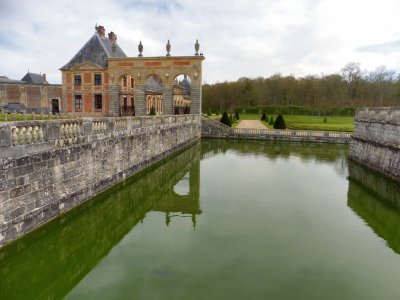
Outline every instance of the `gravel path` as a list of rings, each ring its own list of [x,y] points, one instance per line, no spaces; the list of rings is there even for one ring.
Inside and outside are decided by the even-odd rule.
[[[243,128],[260,129],[265,129],[267,128],[261,121],[257,120],[241,120],[236,128]]]

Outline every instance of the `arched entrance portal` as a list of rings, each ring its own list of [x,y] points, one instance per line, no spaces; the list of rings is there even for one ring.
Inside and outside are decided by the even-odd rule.
[[[161,78],[157,75],[150,75],[147,80],[146,83],[145,91],[146,103],[146,115],[153,114],[159,115],[163,114],[163,99],[162,94],[163,90],[163,86]]]
[[[120,116],[135,116],[134,91],[135,93],[135,81],[133,76],[128,74],[121,76],[119,80],[120,84]]]
[[[191,98],[191,79],[185,74],[181,74],[176,77],[174,81],[173,92],[173,108],[174,114],[190,114],[191,104],[192,103]]]

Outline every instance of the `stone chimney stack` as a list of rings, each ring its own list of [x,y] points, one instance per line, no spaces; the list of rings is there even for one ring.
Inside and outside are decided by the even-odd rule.
[[[42,76],[43,77],[45,81],[47,81],[46,74],[44,72]]]
[[[117,35],[112,31],[108,33],[108,37],[114,45],[115,44],[116,44],[117,39]]]
[[[97,24],[95,28],[98,34],[101,38],[105,38],[105,29],[104,27],[100,25],[98,27]]]

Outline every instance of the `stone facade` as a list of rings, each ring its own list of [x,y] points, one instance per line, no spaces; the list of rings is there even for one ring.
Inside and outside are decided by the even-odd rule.
[[[200,138],[200,115],[180,115],[178,116],[128,117],[120,118],[90,118],[61,121],[4,122],[0,124],[0,246],[20,236],[104,190],[134,174]]]
[[[400,180],[400,108],[368,108],[357,110],[355,118],[355,128],[352,140],[349,154],[349,158],[366,165],[371,168],[383,173],[399,182]]]
[[[62,95],[61,89],[61,85],[49,84],[37,84],[21,82],[2,82],[0,79],[0,105],[8,103],[20,103],[24,104],[28,107],[30,111],[33,111],[37,113],[43,112],[45,113],[52,112],[52,101],[57,103],[59,106]]]

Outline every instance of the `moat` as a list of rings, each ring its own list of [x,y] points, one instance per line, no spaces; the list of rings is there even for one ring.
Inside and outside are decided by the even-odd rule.
[[[330,144],[312,144],[241,141],[202,140],[201,141],[119,184],[23,237],[0,249],[0,299],[272,299],[400,299],[400,185],[347,159],[349,146]]]

